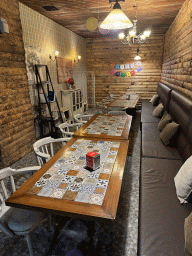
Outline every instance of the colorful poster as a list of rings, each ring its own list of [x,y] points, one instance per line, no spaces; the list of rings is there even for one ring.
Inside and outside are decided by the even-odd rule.
[[[58,80],[58,84],[61,84],[66,82],[70,79],[69,78],[73,77],[72,60],[66,59],[67,58],[56,57],[57,74]]]
[[[126,64],[118,64],[112,63],[110,64],[111,66],[110,74],[114,75],[114,74],[119,77],[128,77],[136,75],[135,70],[131,70],[128,72],[123,72],[123,70],[132,69],[137,66],[137,70],[138,72],[142,71],[141,65],[141,61],[137,61],[136,63]],[[116,72],[116,70],[121,70],[120,72]]]

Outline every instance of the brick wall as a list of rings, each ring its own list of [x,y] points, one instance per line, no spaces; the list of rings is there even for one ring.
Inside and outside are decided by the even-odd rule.
[[[18,1],[14,0],[1,0],[0,11],[0,17],[4,18],[7,20],[9,27],[9,34],[1,34],[0,37],[0,110],[0,128],[1,126],[0,135],[1,160],[5,166],[7,166],[13,163],[32,150],[32,145],[34,141],[34,132],[32,110],[29,93],[25,61],[25,54],[22,36],[22,31],[20,18]]]
[[[161,81],[172,88],[178,90],[192,98],[192,0],[186,0],[177,16],[167,32],[165,36],[165,41],[163,63],[161,78]]]

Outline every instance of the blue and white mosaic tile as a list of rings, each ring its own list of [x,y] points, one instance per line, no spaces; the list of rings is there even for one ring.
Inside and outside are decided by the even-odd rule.
[[[50,197],[58,199],[67,200],[73,200],[79,202],[93,204],[102,205],[107,189],[110,178],[120,145],[120,142],[102,141],[98,141],[94,142],[91,140],[86,140],[78,139],[49,169],[34,185],[33,194],[35,190],[38,196]],[[94,151],[100,153],[100,168],[94,171],[86,170],[86,154],[91,151]]]
[[[84,131],[84,133],[89,134],[95,134],[99,135],[100,134],[104,134],[112,136],[121,136],[123,132],[124,128],[127,118],[127,116],[120,115],[118,116],[105,116],[99,115]]]

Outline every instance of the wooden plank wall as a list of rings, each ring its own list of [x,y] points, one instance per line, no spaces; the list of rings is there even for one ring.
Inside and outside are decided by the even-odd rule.
[[[112,93],[123,93],[127,91],[132,92],[138,93],[144,99],[148,99],[152,97],[156,91],[157,85],[160,79],[162,64],[163,53],[164,37],[163,35],[151,35],[147,41],[147,42],[139,46],[139,54],[141,57],[142,72],[137,72],[136,68],[133,68],[136,72],[135,76],[127,77],[117,77],[109,73],[111,69],[110,64],[113,63],[120,64],[135,63],[134,58],[136,55],[138,46],[136,42],[131,46],[122,44],[118,39],[112,39],[106,36],[101,38],[91,39],[87,39],[87,44],[86,46],[87,52],[86,56],[87,60],[87,70],[95,72],[95,80],[96,102],[100,101],[103,98]],[[91,87],[91,82],[88,86],[88,96],[90,95]],[[89,97],[88,99],[90,103],[91,102]]]
[[[1,87],[0,96],[0,125],[1,129],[0,134],[1,160],[5,166],[10,165],[25,155],[32,150],[32,145],[34,141],[34,132],[32,112],[32,107],[30,101],[25,61],[25,55],[24,46],[22,38],[22,31],[19,13],[18,1],[14,0],[1,0],[0,11],[0,17],[4,18],[7,20],[9,27],[9,34],[0,34],[0,89]]]
[[[161,81],[172,88],[180,91],[192,98],[192,0],[186,0],[181,9],[165,36],[165,41],[163,62],[161,78]]]

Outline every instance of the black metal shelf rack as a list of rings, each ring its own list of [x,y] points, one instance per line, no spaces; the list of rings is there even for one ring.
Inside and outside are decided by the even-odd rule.
[[[57,98],[54,89],[51,79],[49,71],[47,65],[43,65],[39,64],[35,66],[36,83],[38,95],[38,114],[34,121],[35,125],[38,124],[38,125],[40,129],[40,137],[42,138],[46,136],[45,132],[44,131],[44,125],[50,123],[51,130],[49,134],[50,135],[55,138],[59,136],[58,135],[57,129],[55,125],[55,121],[53,117],[52,109],[51,104],[53,101],[50,101],[48,97],[49,93],[52,89],[52,91],[54,95],[54,101],[56,103],[58,111],[59,116],[59,120],[62,124],[64,122],[61,113]],[[48,111],[50,116],[46,117],[42,115],[42,105],[40,104],[46,104],[48,108]],[[40,68],[44,68],[45,70],[44,69],[46,76],[46,81],[43,81],[39,70]],[[43,103],[41,102],[40,95],[40,87],[42,91],[44,96],[45,102]],[[47,96],[44,88],[45,85],[47,85]],[[50,91],[50,86],[51,88],[51,90]]]

